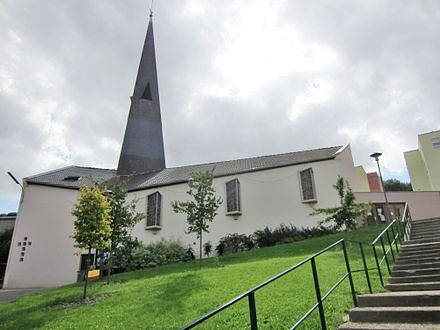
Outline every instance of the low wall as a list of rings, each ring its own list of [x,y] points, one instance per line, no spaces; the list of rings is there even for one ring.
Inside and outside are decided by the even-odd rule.
[[[413,220],[418,220],[423,219],[440,217],[440,191],[423,191],[405,192],[387,192],[387,198],[390,203],[395,202],[395,203],[404,202],[408,203],[408,204]],[[384,203],[384,196],[382,192],[356,192],[355,195],[357,202],[361,202]]]

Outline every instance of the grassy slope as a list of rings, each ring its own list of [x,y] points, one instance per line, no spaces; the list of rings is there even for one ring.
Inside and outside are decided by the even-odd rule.
[[[213,258],[204,261],[204,268],[199,271],[197,262],[192,262],[176,264],[113,276],[113,284],[107,285],[101,281],[92,283],[89,291],[91,295],[104,298],[92,304],[70,307],[60,307],[58,302],[77,298],[81,293],[81,285],[72,285],[21,298],[11,303],[0,305],[0,328],[7,329],[50,328],[55,329],[125,328],[138,329],[175,329],[182,326],[305,258],[341,238],[359,240],[370,243],[383,227],[377,226],[342,234],[332,235],[249,252],[245,252],[222,258]],[[257,292],[256,299],[259,325],[261,329],[285,329],[292,326],[315,302],[315,293],[309,264],[307,264]],[[324,254],[317,259],[321,288],[323,295],[345,272],[342,250],[336,248]],[[199,327],[203,329],[249,329],[249,320],[246,299],[233,307],[219,314]],[[327,300],[324,305],[329,329],[335,329],[342,322],[346,311],[353,307],[347,279]],[[360,269],[361,261],[358,246],[347,242],[352,269]],[[362,293],[368,292],[363,272],[354,275],[356,291]],[[316,310],[302,328],[304,329],[319,329],[318,315]],[[371,273],[373,285],[376,291],[381,290],[378,282],[377,271]],[[371,249],[367,244],[367,255],[369,268],[374,266]]]

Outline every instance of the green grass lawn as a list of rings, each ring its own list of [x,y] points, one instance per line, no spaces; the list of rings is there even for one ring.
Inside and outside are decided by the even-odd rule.
[[[112,283],[108,286],[105,281],[92,282],[89,292],[97,301],[86,305],[69,305],[68,302],[80,297],[83,285],[77,284],[50,290],[0,305],[0,329],[27,329],[36,328],[61,329],[177,329],[291,266],[341,238],[361,241],[370,243],[384,227],[376,226],[338,234],[222,257],[205,260],[201,271],[196,261],[175,264],[112,276]],[[288,329],[316,302],[310,262],[300,268],[255,293],[259,329]],[[317,263],[322,294],[326,293],[346,271],[342,250],[337,248],[329,251],[317,258]],[[245,299],[200,325],[199,329],[249,329],[248,303]],[[336,329],[352,306],[349,284],[347,279],[324,303],[328,328]],[[352,270],[362,266],[358,245],[347,243]],[[368,293],[364,273],[353,274],[357,293]],[[320,329],[317,309],[304,324],[301,329]],[[376,271],[370,271],[371,281],[376,292],[382,291]],[[366,244],[367,265],[371,268],[375,266],[370,244]]]

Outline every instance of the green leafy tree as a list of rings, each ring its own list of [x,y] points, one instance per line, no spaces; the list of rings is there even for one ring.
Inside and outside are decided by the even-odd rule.
[[[118,252],[119,249],[123,249],[125,253],[130,252],[126,249],[133,246],[132,241],[131,232],[134,226],[144,218],[144,214],[136,212],[136,205],[139,200],[135,199],[129,202],[126,201],[128,193],[120,184],[116,185],[112,186],[111,192],[107,194],[110,206],[111,231],[110,240],[110,254],[108,262],[108,282],[110,278],[110,274],[113,264],[113,255]]]
[[[193,200],[183,202],[179,201],[173,201],[171,204],[174,212],[186,214],[188,226],[186,232],[189,233],[195,233],[199,241],[199,251],[200,265],[201,265],[203,242],[203,232],[209,233],[209,225],[214,219],[217,214],[217,211],[222,202],[222,198],[215,196],[215,190],[212,185],[213,181],[213,171],[208,171],[204,172],[197,172],[193,173],[191,178],[188,183],[190,189],[187,193]]]
[[[333,186],[337,191],[340,201],[340,206],[329,208],[314,208],[314,211],[309,215],[313,216],[323,214],[327,216],[324,220],[320,221],[320,224],[330,223],[334,223],[334,229],[339,229],[344,226],[348,229],[354,229],[356,226],[356,219],[361,216],[366,214],[369,208],[369,204],[363,203],[355,204],[355,197],[350,185],[349,182],[342,177],[338,176],[336,184]]]
[[[74,233],[72,237],[75,241],[75,247],[88,250],[87,264],[85,272],[83,299],[86,300],[87,296],[88,273],[92,248],[107,250],[110,248],[110,238],[112,232],[110,214],[110,205],[107,199],[104,195],[102,188],[97,186],[90,188],[85,187],[80,189],[78,204],[74,204],[72,215],[75,216],[74,225]]]
[[[384,187],[385,191],[412,191],[412,188],[411,183],[401,182],[400,180],[396,179],[389,179],[384,181]]]

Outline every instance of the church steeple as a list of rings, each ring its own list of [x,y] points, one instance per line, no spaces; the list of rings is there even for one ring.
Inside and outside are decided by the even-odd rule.
[[[152,18],[152,14],[150,14],[150,18],[134,89],[125,133],[117,171],[117,175],[128,175],[138,173],[143,173],[158,170],[165,168],[165,159],[159,96],[155,51]]]

